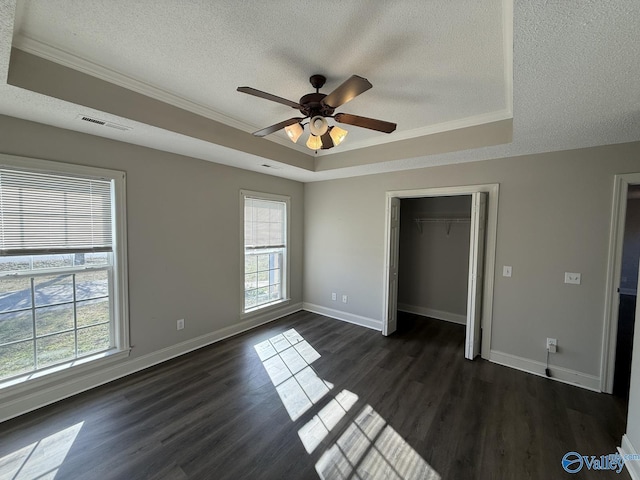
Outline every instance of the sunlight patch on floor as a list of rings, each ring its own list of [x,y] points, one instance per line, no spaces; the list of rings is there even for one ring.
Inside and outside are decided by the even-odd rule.
[[[311,454],[346,414],[349,409],[357,402],[358,396],[351,392],[344,390],[333,399],[326,405],[308,422],[297,432],[307,452]]]
[[[321,480],[367,480],[371,479],[424,480],[440,480],[440,475],[367,403],[346,426],[341,426],[333,435],[340,435],[335,442],[326,448],[314,466]],[[314,369],[310,365],[321,356],[294,328],[253,346],[293,422],[321,401],[335,385],[319,378]],[[356,394],[345,389],[332,398],[309,420],[297,432],[307,453],[312,454],[339,425],[359,399]]]
[[[366,405],[333,445],[328,448],[316,463],[316,470],[321,479],[355,479],[440,480],[440,475],[369,405]]]
[[[282,334],[275,336],[256,345],[254,347],[280,397],[282,402],[293,421],[297,419],[325,396],[334,387],[331,383],[321,380],[309,365],[322,356],[300,336],[295,329],[290,329]]]
[[[81,422],[51,435],[0,458],[0,479],[23,480],[53,480],[56,476],[58,470],[63,463],[77,436],[84,422]]]

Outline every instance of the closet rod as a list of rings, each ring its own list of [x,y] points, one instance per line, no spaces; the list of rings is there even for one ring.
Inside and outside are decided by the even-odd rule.
[[[452,222],[453,223],[470,223],[471,218],[449,217],[425,217],[421,218],[415,218],[414,220],[417,228],[420,233],[423,233],[422,226],[423,223],[443,223],[447,225],[446,233],[449,235]]]

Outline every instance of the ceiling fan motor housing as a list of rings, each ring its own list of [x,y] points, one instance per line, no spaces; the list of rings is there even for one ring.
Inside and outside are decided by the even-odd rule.
[[[324,116],[332,116],[335,109],[321,103],[321,102],[326,96],[326,94],[320,93],[310,93],[301,97],[299,103],[301,106],[300,110],[305,116],[312,117],[319,115]]]

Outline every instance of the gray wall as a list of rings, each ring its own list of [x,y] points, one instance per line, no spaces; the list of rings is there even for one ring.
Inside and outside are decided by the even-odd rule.
[[[127,173],[127,224],[128,234],[130,327],[133,358],[159,350],[238,323],[240,303],[240,262],[241,256],[239,190],[243,189],[287,195],[291,196],[291,277],[290,282],[292,303],[302,303],[303,202],[303,185],[297,182],[234,168],[7,117],[0,115],[0,153],[122,170]],[[177,331],[175,321],[185,317],[185,330]]]
[[[461,320],[455,317],[466,316],[469,259],[470,223],[452,223],[447,234],[447,223],[421,223],[419,229],[414,220],[418,218],[440,218],[449,217],[470,219],[471,209],[471,196],[465,196],[401,199],[401,208],[398,304],[410,311],[436,316],[441,312],[450,320]]]
[[[599,376],[603,330],[605,283],[614,173],[640,172],[640,142],[526,156],[305,184],[305,256],[304,283],[305,301],[326,308],[337,308],[335,302],[331,302],[330,292],[338,290],[350,295],[348,304],[339,304],[345,313],[381,321],[383,314],[385,191],[493,183],[500,184],[491,349],[517,357],[541,362],[545,360],[545,341],[547,337],[557,338],[560,352],[551,359],[555,365],[593,376]],[[582,285],[563,284],[565,271],[582,273]],[[513,265],[513,278],[502,277],[502,265]]]

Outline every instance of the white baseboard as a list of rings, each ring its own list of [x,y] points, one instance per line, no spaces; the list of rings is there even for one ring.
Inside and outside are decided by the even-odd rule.
[[[382,321],[361,316],[338,310],[333,309],[310,303],[304,302],[302,306],[303,310],[315,313],[361,326],[379,331],[382,331]]]
[[[492,362],[546,378],[545,372],[546,364],[544,363],[502,352],[491,350],[488,359]],[[601,392],[600,387],[600,377],[591,375],[557,366],[549,365],[551,375],[550,379],[580,387],[597,392]]]
[[[621,447],[617,448],[620,454],[623,458],[627,455],[637,456],[639,454],[625,433],[622,438]],[[640,461],[636,460],[625,460],[625,466],[630,475],[633,480],[640,480]]]
[[[101,369],[75,376],[56,384],[14,397],[7,401],[0,404],[0,423],[10,419],[66,398],[153,366],[198,349],[252,329],[298,311],[302,310],[302,302],[272,310],[266,313],[221,329],[162,349],[139,357],[135,357]]]
[[[434,309],[425,307],[417,306],[401,303],[399,303],[397,309],[401,311],[418,315],[437,319],[459,324],[466,325],[466,316],[449,312]]]

